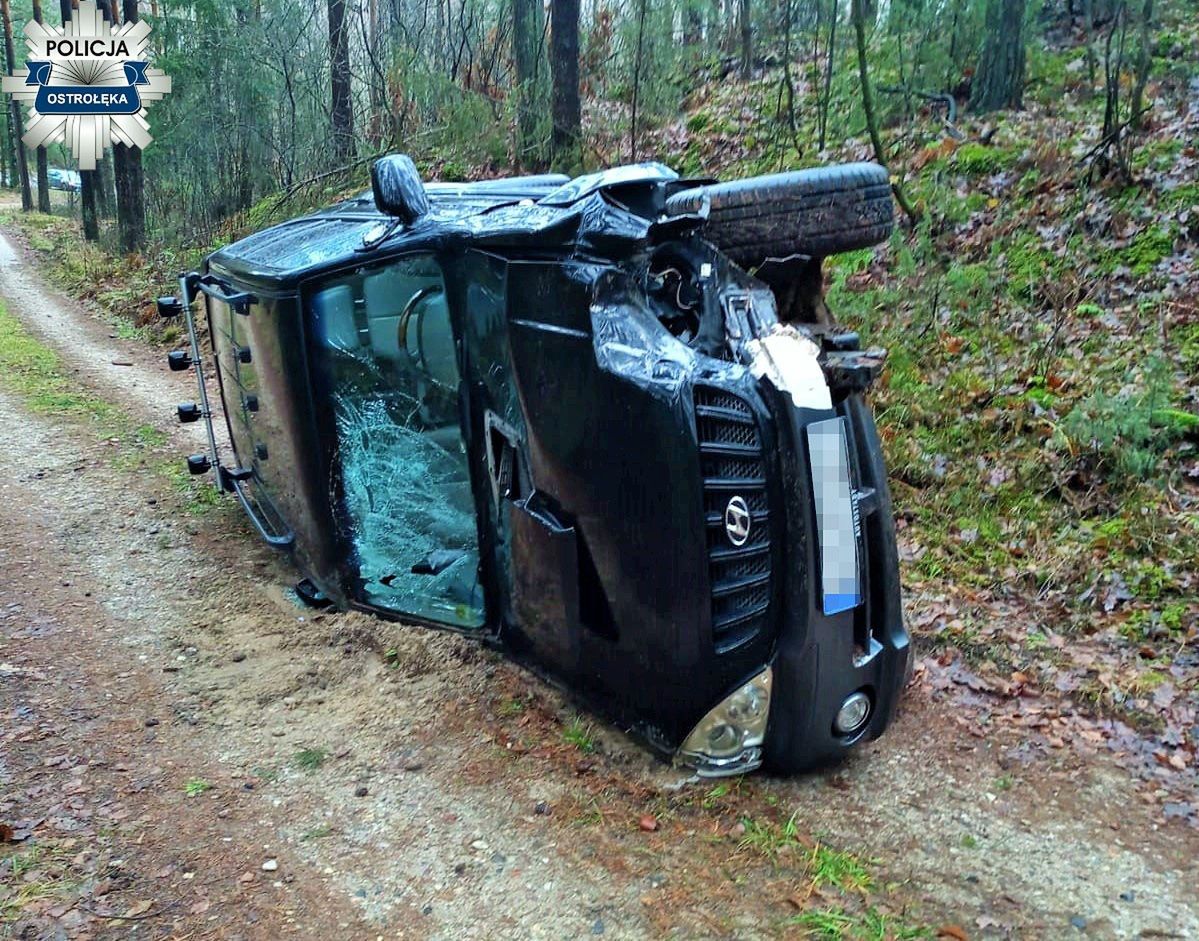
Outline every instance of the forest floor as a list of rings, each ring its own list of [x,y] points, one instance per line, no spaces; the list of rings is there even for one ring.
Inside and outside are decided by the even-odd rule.
[[[173,403],[190,397],[189,376],[170,373],[134,331],[47,285],[21,233],[9,226],[0,242],[0,417],[9,443],[0,453],[0,937],[275,938],[710,937],[943,938],[1199,938],[1199,833],[1185,797],[1195,789],[1195,766],[1186,761],[1165,780],[1133,774],[1098,720],[1073,706],[1069,689],[981,678],[937,644],[926,644],[894,728],[840,768],[785,781],[761,775],[720,783],[691,781],[498,654],[456,635],[298,607],[290,591],[297,573],[260,543],[236,512],[180,473],[180,456],[194,449],[195,427],[174,424]],[[962,600],[918,581],[907,598],[909,621],[926,626]],[[998,603],[973,607],[970,621],[981,636],[1005,630],[1012,610]],[[1119,752],[1153,754],[1160,729],[1123,727]]]

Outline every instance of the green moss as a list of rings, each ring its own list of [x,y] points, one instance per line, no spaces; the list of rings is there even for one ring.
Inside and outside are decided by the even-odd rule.
[[[1127,246],[1112,256],[1116,264],[1126,266],[1135,277],[1145,277],[1165,258],[1173,253],[1174,236],[1171,230],[1162,226],[1156,226],[1142,230],[1137,234]]]
[[[1039,284],[1046,281],[1059,279],[1068,267],[1066,258],[1046,245],[1036,233],[1025,231],[1005,246],[1001,242],[992,249],[1003,257],[1003,265],[1007,275],[1007,290],[1012,297],[1024,300],[1029,299]]]
[[[959,171],[970,176],[980,176],[998,173],[1013,163],[1016,155],[993,146],[987,146],[974,141],[970,141],[959,146],[954,154],[954,164]]]
[[[860,272],[866,269],[874,258],[874,251],[871,247],[840,253],[830,257],[826,263],[828,270],[843,283],[847,276]]]
[[[1192,209],[1199,206],[1199,183],[1190,183],[1167,190],[1163,190],[1159,195],[1159,205],[1168,210],[1177,210]]]
[[[1194,323],[1181,327],[1175,334],[1178,339],[1178,352],[1183,365],[1193,372],[1199,370],[1199,323]]]
[[[1131,162],[1134,170],[1146,170],[1163,171],[1168,170],[1173,166],[1184,147],[1184,142],[1178,138],[1152,138],[1133,153]]]

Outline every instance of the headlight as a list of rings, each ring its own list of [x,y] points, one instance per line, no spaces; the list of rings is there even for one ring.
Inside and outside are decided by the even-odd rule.
[[[718,776],[742,773],[755,769],[761,764],[761,750],[764,740],[769,712],[773,670],[768,667],[729,696],[707,714],[691,732],[680,748],[678,757],[683,763],[693,766],[701,776]]]

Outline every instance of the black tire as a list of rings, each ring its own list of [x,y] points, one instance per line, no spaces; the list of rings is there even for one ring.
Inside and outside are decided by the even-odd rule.
[[[668,216],[699,212],[706,194],[711,204],[704,235],[741,266],[756,267],[768,259],[782,259],[796,254],[816,258],[878,244],[890,236],[895,220],[888,172],[876,163],[854,163],[757,177],[689,189],[669,197],[664,208]]]

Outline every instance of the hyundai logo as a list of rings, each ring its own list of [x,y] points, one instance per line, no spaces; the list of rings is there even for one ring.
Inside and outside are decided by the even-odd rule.
[[[748,541],[751,529],[751,515],[746,501],[740,496],[733,496],[728,502],[724,514],[724,523],[726,534],[731,544],[736,547],[741,547]]]

